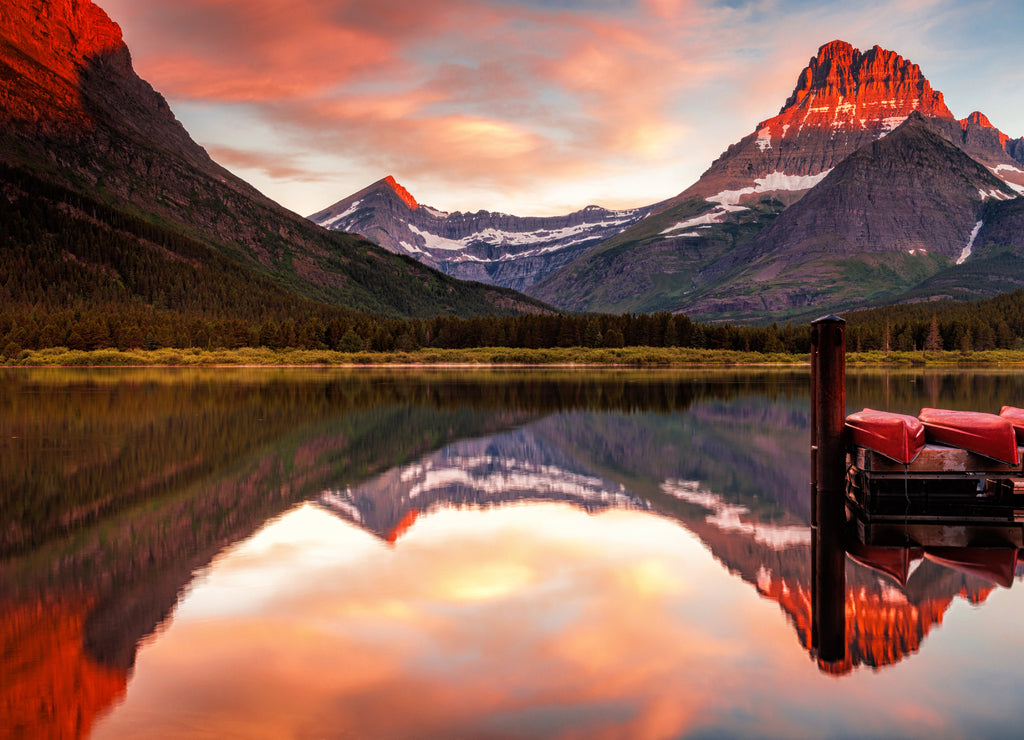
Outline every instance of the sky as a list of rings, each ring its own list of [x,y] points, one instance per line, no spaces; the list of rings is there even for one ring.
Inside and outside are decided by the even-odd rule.
[[[620,209],[653,204],[685,190],[730,145],[753,131],[757,123],[778,113],[810,58],[827,42],[840,38],[865,51],[876,44],[914,61],[959,119],[978,109],[1011,138],[1024,137],[1024,4],[1016,0],[866,0],[856,3],[838,0],[403,0],[95,0],[121,26],[138,74],[166,97],[178,119],[215,160],[291,210],[308,216],[391,174],[420,202],[447,211],[491,210],[525,216],[565,214],[591,204]]]

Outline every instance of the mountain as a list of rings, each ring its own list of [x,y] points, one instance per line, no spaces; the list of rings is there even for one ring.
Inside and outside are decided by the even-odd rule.
[[[392,252],[411,256],[454,277],[525,290],[548,274],[647,215],[654,207],[614,212],[593,205],[565,216],[547,217],[523,217],[485,211],[448,213],[420,204],[393,177],[389,176],[311,216],[310,220],[330,230],[360,234]]]
[[[358,237],[329,233],[277,204],[211,160],[174,117],[165,100],[135,73],[118,25],[89,0],[11,0],[0,7],[0,164],[6,165],[3,186],[29,220],[38,221],[34,193],[45,187],[70,194],[54,196],[47,206],[52,213],[70,214],[85,228],[91,227],[90,203],[125,214],[190,241],[194,247],[186,258],[177,252],[171,260],[196,262],[216,279],[220,268],[212,266],[208,254],[218,254],[243,267],[253,280],[262,277],[299,297],[389,316],[428,316],[444,313],[475,314],[543,310],[539,304],[509,291],[461,283],[408,259],[399,258]],[[92,264],[101,275],[117,270],[100,255],[70,254],[70,262]],[[168,252],[134,233],[138,250],[161,260]],[[24,247],[15,239],[4,247]]]
[[[720,270],[727,277],[691,304],[696,313],[732,316],[779,312],[825,304],[849,308],[872,304],[909,289],[949,265],[963,264],[972,254],[989,201],[1007,201],[1017,197],[1013,189],[942,136],[929,120],[915,112],[890,135],[863,146],[832,169],[823,181],[749,241],[708,269],[709,276]]]
[[[704,318],[746,321],[773,317],[786,318],[910,298],[917,299],[963,294],[960,288],[927,295],[927,280],[941,273],[963,287],[984,243],[990,252],[1024,248],[1024,239],[1010,228],[985,226],[1014,220],[999,204],[1024,192],[1024,169],[1016,158],[1023,149],[978,112],[957,121],[916,65],[893,52],[876,47],[864,53],[840,40],[822,46],[799,76],[794,91],[776,116],[758,124],[750,135],[728,148],[693,185],[661,205],[644,219],[555,272],[530,289],[530,294],[568,309],[584,311],[682,311]],[[1003,287],[991,279],[973,289],[972,298],[1013,288],[1017,273]]]

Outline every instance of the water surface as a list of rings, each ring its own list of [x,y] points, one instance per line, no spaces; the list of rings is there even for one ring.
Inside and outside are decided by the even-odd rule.
[[[611,737],[1003,737],[1015,734],[1024,717],[1016,688],[1024,677],[1019,621],[1024,589],[930,559],[916,561],[905,584],[847,560],[844,656],[824,662],[811,646],[811,542],[808,483],[809,408],[806,372],[744,371],[470,372],[224,370],[4,371],[0,388],[0,645],[0,723],[18,737]],[[869,372],[849,375],[848,405],[912,412],[929,405],[993,411],[1024,396],[1024,382],[1012,373]]]

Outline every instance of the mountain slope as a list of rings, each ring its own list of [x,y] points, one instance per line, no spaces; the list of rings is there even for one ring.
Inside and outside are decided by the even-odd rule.
[[[897,54],[875,47],[864,54],[842,41],[823,45],[800,75],[795,90],[775,117],[759,123],[754,132],[724,151],[698,181],[636,224],[529,288],[530,294],[572,310],[603,311],[665,310],[691,313],[705,318],[747,320],[808,310],[836,309],[847,300],[892,301],[958,260],[968,245],[987,193],[1004,200],[1024,191],[1024,170],[1013,156],[1014,143],[979,112],[957,121],[917,67]],[[928,122],[927,142],[919,151],[871,150],[911,120]],[[863,166],[846,166],[844,188],[836,189],[834,173],[852,157]],[[838,274],[854,280],[850,291],[836,291]],[[843,270],[822,267],[829,260],[854,260]],[[832,256],[812,267],[809,255],[816,251]],[[1004,233],[1003,246],[1019,245],[1020,239]],[[950,170],[961,170],[964,178],[956,179]]]
[[[706,273],[726,275],[692,304],[696,313],[728,317],[755,312],[780,313],[797,308],[827,305],[836,309],[852,308],[897,295],[948,266],[965,262],[971,255],[988,201],[1005,201],[1017,197],[1013,189],[937,132],[931,120],[914,113],[891,135],[866,145],[840,163],[820,184],[780,215],[775,222]]]
[[[13,0],[0,7],[0,162],[163,226],[202,243],[306,298],[386,315],[427,316],[442,313],[470,314],[539,309],[539,305],[510,292],[460,283],[407,259],[398,258],[357,237],[330,234],[283,208],[213,162],[174,117],[163,98],[135,74],[118,26],[89,0]]]
[[[329,229],[360,234],[392,252],[409,255],[452,276],[523,290],[586,251],[638,221],[650,212],[653,207],[622,211],[610,211],[593,205],[562,217],[523,217],[483,211],[472,213],[447,213],[419,204],[392,176],[388,177],[310,216],[311,220]]]

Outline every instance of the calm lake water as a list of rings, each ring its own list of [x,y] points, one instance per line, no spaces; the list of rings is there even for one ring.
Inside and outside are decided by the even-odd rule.
[[[0,370],[0,735],[31,738],[623,738],[1012,737],[1024,726],[1024,567],[1001,580],[927,558],[913,562],[905,584],[847,559],[844,656],[826,663],[811,647],[811,562],[808,374],[801,371],[377,371],[223,370]],[[924,405],[996,412],[1002,404],[1024,405],[1024,374],[1004,372],[869,371],[848,376],[848,405],[915,413]]]

